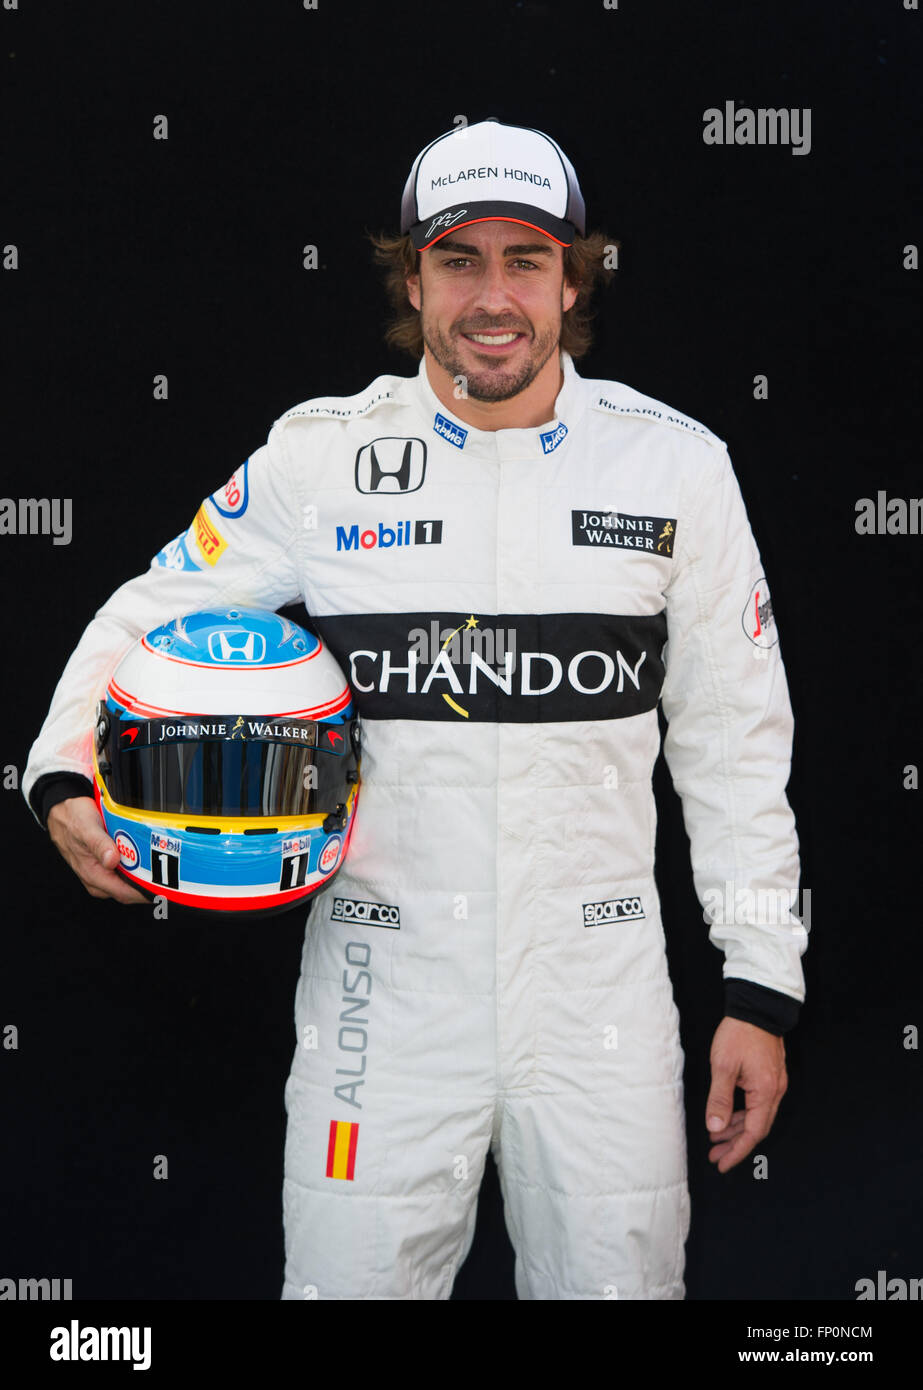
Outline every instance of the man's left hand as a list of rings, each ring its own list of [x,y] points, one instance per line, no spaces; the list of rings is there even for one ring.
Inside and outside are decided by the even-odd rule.
[[[725,1016],[715,1032],[710,1055],[712,1081],[706,1107],[706,1125],[713,1143],[708,1156],[722,1174],[742,1161],[769,1132],[788,1085],[783,1038],[741,1020]],[[745,1109],[733,1111],[733,1098],[735,1086],[746,1092]]]

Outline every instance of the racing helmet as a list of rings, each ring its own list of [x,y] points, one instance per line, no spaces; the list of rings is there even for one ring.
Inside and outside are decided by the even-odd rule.
[[[279,613],[253,608],[223,608],[186,614],[146,633],[123,655],[97,707],[94,740],[94,789],[99,812],[120,854],[118,872],[147,895],[214,912],[264,914],[283,911],[331,882],[346,856],[359,796],[360,726],[345,676],[321,640]]]

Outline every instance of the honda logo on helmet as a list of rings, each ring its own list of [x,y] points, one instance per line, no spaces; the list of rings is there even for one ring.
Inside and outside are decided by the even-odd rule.
[[[208,634],[208,647],[209,653],[214,661],[225,663],[255,664],[263,660],[266,649],[266,642],[263,634],[236,629],[226,630],[222,629]]]
[[[426,459],[426,444],[421,438],[383,437],[373,441],[359,450],[356,459],[356,489],[363,493],[407,493],[420,489],[424,478]]]

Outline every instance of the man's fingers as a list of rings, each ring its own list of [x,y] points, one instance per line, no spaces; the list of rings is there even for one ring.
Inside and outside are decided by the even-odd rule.
[[[82,846],[86,853],[91,856],[106,870],[113,870],[119,861],[119,854],[113,841],[102,828],[93,827],[84,830],[78,841]]]
[[[743,1130],[744,1124],[744,1110],[738,1110],[734,1112],[729,1124],[719,1131],[715,1131],[710,1134],[710,1138],[716,1143],[720,1143],[733,1138]]]
[[[114,871],[101,868],[96,859],[87,854],[79,867],[78,874],[91,896],[111,897],[123,903],[142,903],[148,901],[141,893]]]
[[[717,1066],[713,1064],[712,1071],[712,1082],[706,1106],[706,1126],[710,1133],[717,1133],[724,1129],[730,1121],[733,1111],[733,1098],[737,1074],[736,1069],[729,1066]]]
[[[771,1127],[773,1111],[774,1093],[771,1099],[751,1099],[752,1092],[747,1095],[748,1104],[744,1114],[744,1133],[753,1137],[754,1143],[766,1135]],[[765,1098],[767,1091],[762,1087],[759,1094]]]
[[[714,1142],[708,1153],[709,1162],[719,1165],[719,1171],[724,1172],[745,1156],[745,1149],[738,1154],[736,1141],[744,1134],[745,1110],[735,1110],[729,1123],[723,1130],[713,1132],[710,1137]],[[729,1156],[730,1160],[722,1166],[721,1161]]]
[[[717,1163],[719,1172],[726,1172],[748,1156],[769,1131],[772,1121],[772,1103],[768,1101],[759,1101],[742,1112],[736,1112],[731,1124],[727,1128],[727,1135],[715,1133],[712,1137],[725,1141],[714,1145],[709,1152],[709,1161]]]
[[[79,796],[57,803],[50,809],[47,820],[49,835],[62,856],[80,880],[89,895],[95,898],[111,898],[123,904],[142,904],[150,901],[116,871],[119,861],[119,854],[114,842],[106,832],[100,814],[92,797]]]
[[[740,1139],[725,1144],[719,1145],[709,1151],[709,1161],[715,1163],[719,1172],[723,1173],[728,1171],[742,1161],[755,1145],[755,1141],[749,1144]]]
[[[150,902],[140,892],[114,873],[109,873],[104,876],[105,890],[107,895],[124,904],[141,904]]]

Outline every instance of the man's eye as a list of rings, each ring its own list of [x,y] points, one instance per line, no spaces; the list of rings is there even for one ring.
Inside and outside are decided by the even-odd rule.
[[[445,260],[442,264],[447,267],[459,266],[472,264],[471,258],[459,256]],[[536,263],[524,258],[516,258],[509,263],[517,267],[525,267],[529,269],[536,269],[538,268]]]

